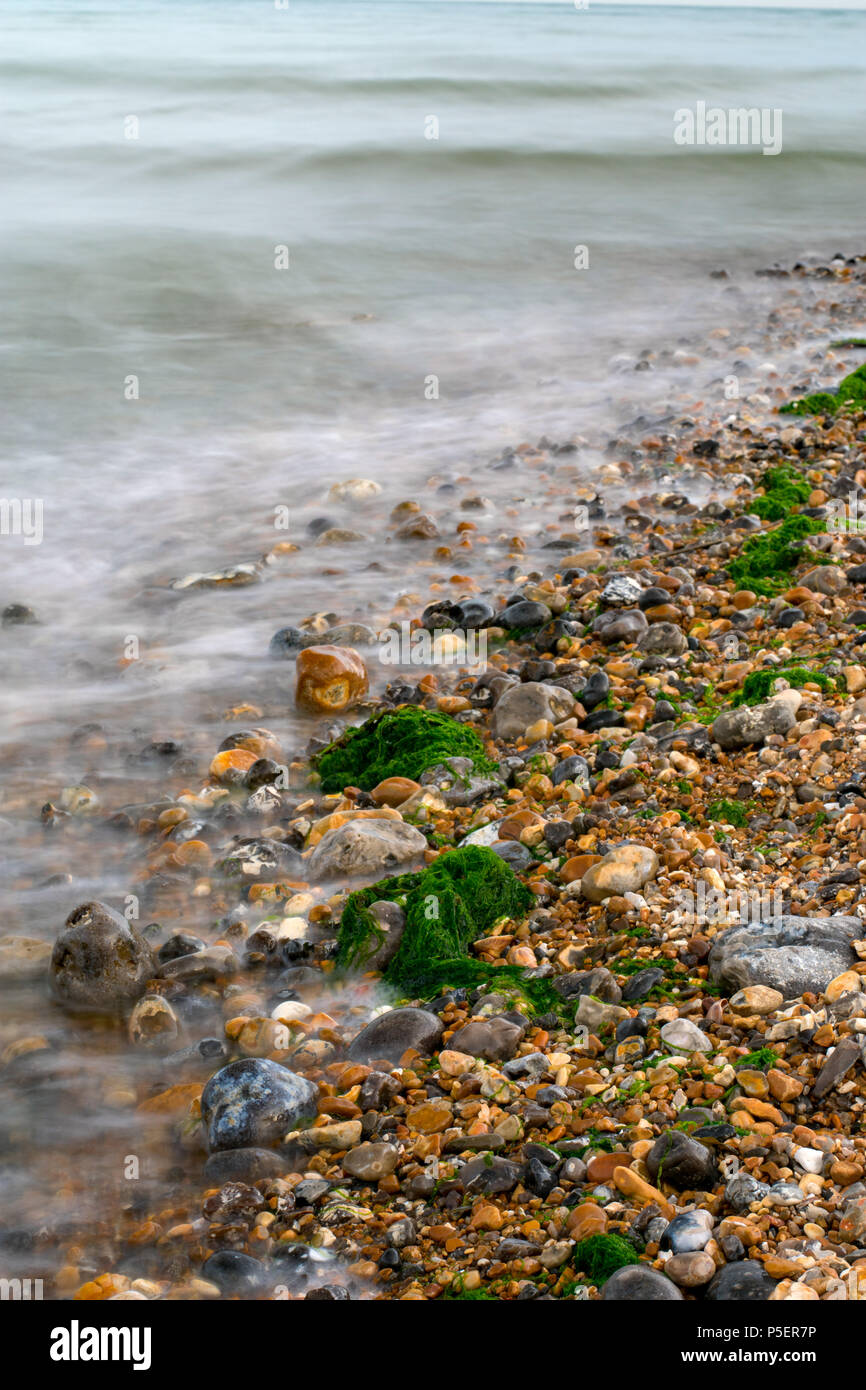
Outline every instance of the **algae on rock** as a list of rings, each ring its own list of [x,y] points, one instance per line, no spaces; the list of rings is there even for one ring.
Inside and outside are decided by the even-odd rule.
[[[788,517],[780,526],[746,541],[739,556],[727,564],[729,576],[742,589],[749,589],[759,594],[770,595],[787,585],[791,570],[805,558],[805,540],[807,536],[825,532],[825,523],[817,519],[800,515]],[[809,556],[816,563],[830,563],[823,555]]]
[[[427,769],[454,757],[468,758],[479,773],[495,772],[497,766],[487,755],[481,738],[474,729],[439,711],[430,711],[414,705],[404,705],[376,714],[359,727],[351,728],[312,759],[326,793],[340,792],[349,785],[368,791],[387,778],[402,777],[417,780]]]
[[[781,413],[790,413],[804,415],[833,414],[844,408],[866,409],[866,364],[863,364],[843,379],[835,393],[827,392],[817,392],[794,400],[779,408]]]
[[[394,876],[352,893],[345,904],[340,925],[337,968],[363,970],[382,940],[382,930],[369,910],[374,902],[385,900],[398,903],[406,914],[406,924],[399,949],[385,971],[383,979],[404,991],[420,993],[447,983],[457,988],[468,982],[478,983],[507,971],[466,958],[469,946],[502,918],[521,916],[534,904],[534,896],[501,858],[483,846],[467,846],[443,854],[423,872]],[[523,973],[517,968],[511,969],[515,985]]]

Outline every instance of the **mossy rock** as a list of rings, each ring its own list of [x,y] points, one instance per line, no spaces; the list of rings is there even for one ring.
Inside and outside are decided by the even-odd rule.
[[[322,789],[327,793],[336,793],[351,785],[368,791],[387,778],[400,777],[418,780],[424,771],[450,758],[457,757],[470,759],[475,770],[481,773],[494,773],[498,766],[487,757],[483,742],[475,730],[438,711],[430,711],[411,704],[375,714],[361,726],[350,729],[313,758],[312,762],[321,777]]]
[[[641,1263],[632,1245],[623,1238],[614,1234],[595,1234],[580,1241],[574,1246],[573,1259],[574,1269],[587,1275],[593,1284],[599,1287],[618,1269],[625,1266]]]
[[[383,940],[383,931],[368,909],[374,902],[384,900],[398,903],[406,914],[406,925],[398,951],[385,970],[383,978],[404,993],[420,996],[440,988],[474,986],[493,977],[520,986],[524,973],[517,967],[491,967],[466,957],[470,945],[503,918],[521,917],[535,904],[534,896],[501,858],[483,846],[467,846],[443,854],[423,872],[394,876],[352,893],[344,906],[339,933],[337,968],[362,970]]]
[[[769,698],[777,681],[784,678],[789,687],[798,689],[809,683],[817,684],[824,693],[833,693],[837,688],[837,683],[832,678],[822,673],[812,671],[804,667],[789,667],[761,670],[750,673],[746,678],[741,689],[732,700],[732,706],[748,705],[753,706],[763,703]]]
[[[791,570],[804,558],[804,543],[807,536],[825,532],[825,523],[815,518],[798,515],[787,518],[779,527],[760,535],[755,535],[745,543],[739,556],[727,565],[732,580],[742,589],[750,589],[759,594],[770,595],[787,586]],[[813,557],[815,563],[825,562],[825,557],[817,555]]]
[[[866,409],[866,363],[844,378],[835,393],[823,392],[814,393],[794,400],[781,407],[779,412],[803,415],[834,414],[842,409]]]
[[[812,489],[801,473],[787,465],[766,470],[761,480],[764,492],[750,507],[751,511],[767,521],[780,521],[791,514],[795,508],[807,502]]]

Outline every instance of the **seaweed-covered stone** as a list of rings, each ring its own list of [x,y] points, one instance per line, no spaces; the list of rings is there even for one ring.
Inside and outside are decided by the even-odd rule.
[[[157,964],[150,945],[133,924],[109,907],[99,902],[88,902],[75,909],[69,916],[53,948],[50,965],[51,988],[55,998],[68,1009],[112,1013],[120,1012],[142,995],[148,980],[157,973]]]
[[[246,1058],[230,1063],[211,1077],[201,1096],[201,1113],[211,1151],[267,1146],[277,1141],[303,1121],[315,1118],[319,1091],[314,1084],[275,1062],[267,1059]]]
[[[385,971],[385,979],[404,990],[421,992],[438,984],[463,985],[466,980],[456,978],[455,966],[472,973],[475,981],[485,977],[482,964],[466,959],[469,946],[503,917],[517,917],[528,911],[535,901],[533,895],[498,856],[483,846],[471,845],[443,854],[424,872],[388,878],[348,896],[340,926],[337,962],[339,967],[365,970],[387,936],[371,910],[373,904],[383,901],[395,902],[405,911],[406,923],[399,948]],[[450,970],[455,978],[447,979]]]
[[[863,923],[855,916],[799,916],[786,914],[766,921],[730,927],[716,937],[709,955],[710,979],[733,991],[752,985],[762,985],[778,990],[786,1000],[798,997],[808,991],[820,995],[831,980],[853,966],[857,959],[851,943],[863,935]]]
[[[431,1054],[441,1040],[444,1027],[436,1015],[420,1008],[401,1008],[391,1010],[371,1021],[352,1041],[348,1049],[348,1055],[352,1060],[361,1062],[382,1059],[396,1064],[410,1047],[422,1054]]]
[[[407,705],[379,713],[358,727],[349,730],[312,759],[326,793],[338,792],[351,785],[368,791],[387,778],[402,777],[418,781],[422,773],[452,757],[467,757],[475,771],[485,774],[496,773],[496,765],[487,756],[481,739],[475,730],[438,711],[429,711],[413,705]]]

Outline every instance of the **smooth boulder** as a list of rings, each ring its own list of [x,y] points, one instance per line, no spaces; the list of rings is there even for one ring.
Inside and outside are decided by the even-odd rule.
[[[709,955],[710,979],[733,992],[754,985],[762,985],[778,991],[786,999],[798,998],[806,992],[821,994],[831,980],[854,965],[857,959],[851,943],[863,935],[863,923],[859,918],[850,916],[806,916],[783,915],[763,922],[734,926],[720,933],[715,940]]]
[[[49,968],[53,996],[67,1009],[116,1014],[133,1003],[143,994],[148,980],[157,974],[158,966],[150,945],[134,925],[108,906],[98,902],[90,902],[77,907],[69,916],[54,945]]]
[[[201,1112],[210,1151],[265,1147],[278,1141],[304,1121],[314,1118],[317,1112],[318,1088],[311,1082],[269,1059],[245,1058],[230,1063],[212,1076],[205,1087],[201,1099]]]

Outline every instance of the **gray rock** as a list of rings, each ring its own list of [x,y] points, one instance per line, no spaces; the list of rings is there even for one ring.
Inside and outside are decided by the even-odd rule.
[[[678,1287],[663,1274],[645,1265],[630,1265],[616,1270],[606,1281],[602,1290],[602,1301],[679,1301],[684,1298]]]
[[[792,729],[797,721],[790,703],[779,700],[772,700],[753,707],[745,705],[724,711],[716,718],[711,728],[711,739],[724,750],[735,750],[759,743],[772,734],[784,735]]]
[[[623,994],[610,971],[605,967],[597,967],[587,971],[574,971],[558,977],[554,981],[553,988],[562,998],[569,999],[587,995],[606,1003],[619,1004]]]
[[[274,1150],[250,1147],[218,1151],[211,1154],[204,1165],[203,1175],[207,1185],[220,1187],[229,1182],[253,1183],[257,1180],[284,1176],[291,1169],[286,1158]]]
[[[436,1015],[419,1008],[406,1007],[392,1010],[375,1018],[354,1038],[349,1047],[348,1054],[351,1060],[361,1062],[381,1058],[395,1065],[407,1049],[412,1048],[425,1055],[430,1055],[441,1041],[443,1025]]]
[[[643,590],[639,581],[629,574],[624,573],[612,576],[606,583],[602,591],[600,600],[602,604],[608,607],[617,607],[637,604]]]
[[[717,1180],[717,1167],[713,1156],[705,1146],[682,1131],[670,1129],[662,1133],[648,1152],[645,1159],[646,1167],[654,1182],[661,1176],[660,1180],[680,1191],[689,1190],[710,1190]],[[704,1246],[689,1246],[691,1250]]]
[[[713,1045],[707,1035],[690,1020],[685,1018],[678,1018],[663,1025],[660,1031],[660,1038],[671,1051],[692,1053],[712,1051]]]
[[[309,875],[315,879],[363,876],[376,879],[421,858],[428,846],[425,837],[415,828],[401,821],[377,819],[347,821],[342,825],[327,831],[311,853],[308,863]]]
[[[98,902],[89,902],[75,909],[69,916],[53,947],[49,971],[52,991],[56,999],[68,1009],[112,1013],[117,1013],[140,997],[148,981],[157,974],[157,962],[149,944],[134,925],[112,909]]]
[[[735,926],[722,932],[716,937],[709,955],[710,978],[733,991],[752,985],[764,985],[777,990],[787,999],[798,998],[806,991],[821,994],[831,980],[851,967],[858,960],[850,943],[863,935],[863,925],[859,918],[848,916],[821,916],[809,917],[785,915],[762,922]]]
[[[811,1093],[812,1099],[819,1099],[840,1082],[857,1062],[863,1060],[860,1041],[851,1035],[842,1039],[826,1060],[813,1085]]]
[[[489,1195],[510,1192],[522,1178],[524,1170],[522,1165],[494,1155],[487,1155],[468,1161],[459,1172],[458,1180],[464,1192],[475,1194],[484,1193]]]
[[[365,972],[384,971],[398,951],[406,927],[406,916],[399,904],[384,900],[379,900],[370,905],[369,911],[383,933],[383,937],[378,943],[372,953],[356,964]]]
[[[434,786],[448,807],[467,806],[482,798],[488,798],[501,792],[504,785],[501,780],[482,775],[474,771],[471,760],[467,758],[453,757],[428,769],[419,777],[422,786]]]
[[[739,1173],[726,1184],[724,1197],[727,1203],[738,1213],[747,1210],[753,1203],[761,1201],[768,1196],[770,1189],[768,1184],[763,1183],[746,1173]]]
[[[659,622],[649,626],[648,630],[639,638],[637,645],[641,652],[648,655],[677,656],[687,650],[688,644],[686,636],[673,622]]]
[[[613,645],[619,642],[634,643],[647,632],[649,624],[642,611],[636,608],[609,610],[598,615],[592,625],[592,633],[607,645]]]
[[[661,1249],[673,1251],[675,1256],[704,1250],[712,1237],[712,1220],[704,1220],[704,1213],[700,1211],[688,1211],[678,1215],[667,1225],[661,1240]]]
[[[214,1151],[266,1146],[280,1140],[303,1120],[314,1118],[317,1112],[318,1088],[311,1082],[269,1059],[245,1058],[230,1063],[212,1076],[205,1087],[201,1099],[201,1112],[210,1150]]]
[[[528,1079],[532,1081],[536,1081],[548,1072],[550,1065],[546,1056],[540,1052],[535,1052],[506,1062],[502,1069],[504,1075],[511,1079]]]
[[[572,715],[575,703],[574,696],[563,688],[541,682],[528,682],[507,688],[500,697],[495,707],[492,720],[493,733],[498,739],[513,740],[521,736],[529,726],[538,720],[545,719],[557,724]]]
[[[505,1061],[513,1057],[523,1035],[523,1030],[517,1025],[499,1016],[488,1019],[471,1020],[456,1032],[450,1040],[449,1045],[454,1050],[491,1061]]]
[[[767,1301],[776,1286],[775,1281],[767,1275],[762,1264],[753,1260],[744,1260],[724,1265],[710,1282],[705,1297],[710,1301]]]

